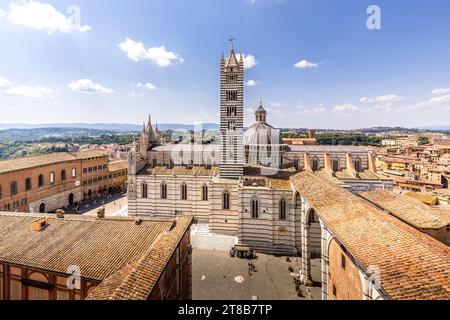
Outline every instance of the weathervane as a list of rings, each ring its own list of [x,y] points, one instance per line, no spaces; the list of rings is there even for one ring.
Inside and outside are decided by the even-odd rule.
[[[233,43],[236,39],[232,37],[229,39],[229,40],[231,44],[231,47],[234,48],[234,43]]]

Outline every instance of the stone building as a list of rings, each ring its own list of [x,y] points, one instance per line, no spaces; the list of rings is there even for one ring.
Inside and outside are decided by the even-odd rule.
[[[192,217],[186,216],[175,219],[127,218],[97,218],[78,216],[69,216],[57,218],[50,216],[13,213],[0,213],[0,300],[141,300],[190,299],[192,294],[190,232]]]
[[[60,208],[70,206],[88,197],[114,191],[126,187],[128,166],[126,162],[110,162],[107,154],[100,151],[83,151],[85,152],[70,153],[62,152],[47,155],[0,161],[0,210],[5,211],[30,212],[50,212]]]
[[[255,114],[255,123],[243,133],[243,88],[244,70],[241,56],[238,60],[232,47],[227,57],[220,60],[220,103],[221,143],[209,145],[185,143],[162,145],[157,137],[158,133],[149,122],[143,126],[139,141],[129,154],[128,201],[128,214],[173,217],[186,214],[193,215],[200,222],[207,223],[212,232],[237,236],[240,242],[250,245],[261,251],[280,254],[296,254],[300,252],[300,214],[290,178],[303,171],[320,172],[329,176],[330,180],[354,192],[392,187],[392,182],[376,175],[373,157],[365,147],[343,146],[285,145],[279,131],[268,124],[268,116],[261,100]],[[320,228],[311,231],[316,234],[316,241],[320,242]]]

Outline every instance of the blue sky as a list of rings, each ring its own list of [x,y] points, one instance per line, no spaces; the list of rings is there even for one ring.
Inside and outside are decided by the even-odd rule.
[[[250,125],[254,121],[253,110],[261,98],[269,112],[268,121],[276,127],[353,128],[376,126],[450,125],[450,2],[446,0],[419,1],[341,0],[315,1],[287,0],[131,0],[127,1],[93,0],[26,1],[0,0],[0,40],[2,44],[0,59],[0,123],[101,122],[140,123],[151,113],[154,120],[163,123],[218,122],[219,94],[219,59],[222,52],[228,53],[230,36],[236,38],[235,47],[246,55],[245,123]],[[369,5],[378,5],[381,11],[381,30],[368,30],[366,22],[369,16],[366,11]],[[80,19],[69,9],[70,4],[80,8]]]

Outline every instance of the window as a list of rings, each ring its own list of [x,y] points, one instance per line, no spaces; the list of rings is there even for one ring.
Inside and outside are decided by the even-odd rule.
[[[223,203],[223,210],[230,210],[230,196],[229,192],[225,191],[223,194],[222,205]]]
[[[316,157],[314,157],[311,162],[311,167],[314,172],[319,170],[320,162],[318,158]]]
[[[57,300],[70,300],[70,297],[68,292],[64,291],[59,291],[58,289],[57,294]]]
[[[341,265],[344,271],[346,268],[346,259],[344,255],[342,253],[341,258]]]
[[[143,183],[142,186],[142,198],[147,198],[148,196],[148,185],[145,183]]]
[[[161,199],[167,199],[167,186],[165,182],[164,181],[161,185]]]
[[[32,182],[31,178],[26,178],[25,183],[25,189],[26,191],[30,191],[32,188]]]
[[[237,91],[233,90],[235,91],[226,91],[226,100],[229,101],[237,101]]]
[[[356,172],[362,172],[362,162],[360,158],[359,157],[355,159],[353,163],[354,164],[354,168]]]
[[[205,183],[202,188],[202,201],[208,201],[208,187]]]
[[[65,181],[66,179],[66,170],[64,169],[62,170],[61,171],[61,181]]]
[[[333,172],[338,172],[340,168],[339,159],[334,159],[332,163],[332,168]]]
[[[12,181],[10,184],[10,195],[13,196],[17,195],[18,192],[17,183],[16,181]]]
[[[11,280],[10,283],[10,299],[13,300],[21,300],[21,282],[16,280]]]
[[[50,182],[51,184],[55,183],[55,174],[56,173],[52,172],[50,174]]]
[[[253,199],[251,202],[251,208],[252,218],[257,219],[259,218],[259,203],[258,199]]]
[[[187,200],[187,187],[185,183],[182,183],[180,189],[180,196],[181,200]]]
[[[76,168],[72,168],[72,178],[75,178],[77,173],[77,172]]]
[[[83,168],[83,173],[87,173],[87,168]]]
[[[0,185],[0,199],[2,199],[2,188]]]
[[[298,159],[294,159],[294,166],[297,172],[298,170],[299,172],[299,160]]]
[[[4,299],[3,296],[4,296],[3,291],[3,276],[0,272],[0,301]]]
[[[282,220],[286,220],[288,211],[287,201],[284,198],[280,200],[279,207],[279,219]]]
[[[337,297],[335,296],[337,296],[337,291],[335,285],[333,285],[333,296]]]

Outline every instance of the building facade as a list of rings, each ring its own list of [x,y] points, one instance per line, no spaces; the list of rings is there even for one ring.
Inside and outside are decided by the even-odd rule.
[[[192,264],[189,233],[192,217],[185,216],[177,219],[148,219],[116,218],[58,217],[0,212],[0,300],[143,300],[192,299]]]
[[[240,243],[247,244],[258,250],[271,253],[293,255],[301,253],[301,229],[299,198],[294,196],[293,187],[289,179],[300,172],[309,171],[324,175],[332,182],[354,191],[390,188],[393,183],[376,175],[373,157],[365,147],[344,146],[286,145],[279,132],[268,123],[268,116],[261,100],[255,114],[255,124],[242,133],[243,80],[244,74],[242,58],[237,59],[232,47],[228,57],[220,60],[221,97],[220,102],[221,144],[198,144],[184,143],[163,145],[155,138],[159,132],[154,131],[151,123],[144,124],[139,141],[129,153],[128,202],[128,214],[134,216],[174,217],[187,214],[192,215],[199,221],[208,224],[211,232],[237,236]],[[315,242],[320,243],[320,228],[314,223]],[[232,163],[223,161],[231,154]],[[318,248],[314,253],[320,255]]]
[[[43,213],[74,205],[84,199],[96,195],[104,194],[126,188],[127,174],[127,162],[110,162],[107,154],[99,151],[87,151],[75,153],[58,153],[34,157],[27,157],[19,159],[0,161],[0,210],[14,212],[30,212]]]

